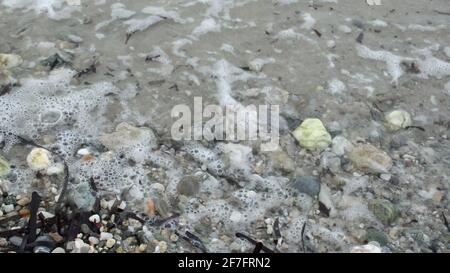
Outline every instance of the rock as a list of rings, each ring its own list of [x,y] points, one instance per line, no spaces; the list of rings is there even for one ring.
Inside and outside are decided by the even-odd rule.
[[[101,220],[99,215],[97,214],[95,214],[89,217],[89,221],[95,224],[98,223],[100,223]]]
[[[21,206],[25,206],[29,204],[31,200],[27,197],[25,197],[21,198],[21,199],[17,201],[17,204]]]
[[[64,165],[61,163],[57,163],[52,165],[46,169],[46,174],[49,175],[58,175],[64,173]]]
[[[330,48],[335,48],[336,46],[336,42],[333,40],[328,40],[326,43],[327,47]]]
[[[73,55],[72,55],[66,51],[57,51],[59,52],[55,53],[40,61],[41,65],[45,67],[50,70],[67,64],[71,66],[73,59]]]
[[[339,27],[338,25],[338,30],[346,34],[348,34],[352,32],[352,29],[349,27],[345,25],[340,25]]]
[[[59,233],[55,232],[51,232],[53,233],[49,233],[49,237],[56,243],[59,243],[63,241],[64,240],[64,236],[63,238]]]
[[[25,207],[19,210],[19,215],[22,217],[28,217],[30,214],[31,213],[29,209]]]
[[[177,185],[177,192],[180,194],[187,196],[194,196],[199,192],[201,180],[199,177],[191,175],[192,176],[186,176],[181,179]]]
[[[106,232],[101,232],[100,235],[100,240],[102,241],[107,240],[113,238],[113,234]]]
[[[8,213],[12,212],[13,210],[14,212],[14,205],[12,204],[7,204],[9,205],[4,205],[2,206],[3,212]]]
[[[89,240],[90,244],[95,245],[99,244],[100,240],[99,242],[99,239],[93,236],[91,236],[88,238],[88,242]]]
[[[273,169],[279,170],[285,173],[290,173],[294,171],[295,171],[295,163],[293,159],[284,151],[283,150],[279,150],[279,151],[270,152],[269,160],[272,165]]]
[[[52,162],[52,157],[51,153],[47,150],[42,148],[33,148],[31,152],[28,155],[26,160],[27,160],[28,165],[31,169],[35,171],[39,171],[44,170],[51,166]]]
[[[59,247],[55,248],[51,253],[66,253],[66,252],[63,248]]]
[[[8,242],[6,238],[0,237],[0,247],[6,247],[8,246]]]
[[[298,190],[300,193],[304,193],[312,197],[319,195],[320,191],[320,182],[318,178],[313,176],[302,176],[296,178],[293,184],[294,188]]]
[[[9,242],[13,245],[19,247],[21,246],[23,238],[18,236],[13,236],[9,238]]]
[[[301,146],[309,150],[323,150],[328,147],[331,143],[331,135],[327,131],[320,119],[314,118],[309,118],[305,119],[299,127],[293,131],[293,135]]]
[[[0,70],[6,70],[15,67],[19,65],[23,62],[23,60],[19,55],[13,54],[0,54]]]
[[[45,246],[36,246],[33,248],[33,252],[36,253],[51,253],[51,249]]]
[[[394,110],[386,115],[384,124],[387,129],[391,131],[396,131],[400,129],[405,128],[412,125],[412,122],[410,114],[404,110]]]
[[[450,58],[450,46],[446,46],[443,51],[444,51],[445,55],[449,58]]]
[[[9,174],[10,170],[10,165],[8,161],[1,156],[0,157],[0,177],[4,176],[8,174]]]
[[[170,216],[170,209],[169,205],[166,200],[162,197],[158,197],[154,199],[154,206],[155,210],[162,218],[166,218]]]
[[[364,238],[365,241],[370,242],[374,241],[379,243],[382,246],[384,246],[388,244],[389,242],[389,240],[386,234],[383,232],[373,228],[369,228],[366,232],[366,234]]]
[[[168,246],[166,242],[164,241],[160,241],[156,247],[155,250],[156,253],[165,253],[167,250]]]
[[[94,204],[95,204],[96,198],[92,195],[90,186],[86,183],[80,183],[72,190],[71,190],[69,195],[68,196],[71,202],[77,206],[80,209],[87,211],[91,210]]]
[[[355,167],[360,170],[367,173],[388,173],[393,164],[392,160],[387,153],[369,144],[361,144],[352,148],[348,153],[348,157]]]
[[[136,248],[137,244],[138,243],[136,238],[134,237],[129,237],[121,242],[123,247],[126,252],[130,252],[134,250]]]
[[[382,252],[381,248],[372,244],[368,244],[366,245],[358,246],[354,246],[350,251],[350,253],[382,253]]]
[[[368,207],[369,209],[383,224],[388,225],[395,221],[397,217],[397,212],[394,206],[390,201],[382,199],[376,199],[369,202],[369,206]]]
[[[150,186],[152,190],[153,190],[159,194],[163,194],[165,191],[165,186],[160,183],[152,183]]]
[[[156,209],[155,210],[155,205],[152,199],[150,198],[148,198],[145,204],[145,212],[150,215],[155,215]]]
[[[332,152],[337,155],[340,156],[342,156],[353,147],[352,143],[342,136],[337,136],[333,138],[332,143]]]
[[[385,181],[390,181],[392,177],[392,176],[393,175],[384,173],[380,175],[380,178]]]
[[[66,3],[70,6],[80,6],[81,4],[81,0],[66,0]]]
[[[112,238],[108,238],[110,239],[107,239],[106,243],[106,247],[108,248],[112,248],[116,243],[116,240]]]
[[[39,214],[43,214],[42,215],[44,218],[45,219],[53,218],[55,215],[49,212],[45,211],[40,211]]]
[[[109,134],[105,134],[101,136],[101,143],[110,150],[116,151],[121,150],[125,150],[132,159],[137,162],[143,162],[148,155],[150,151],[157,147],[156,137],[152,130],[148,128],[144,127],[136,127],[124,122],[119,124],[116,128],[115,132]]]

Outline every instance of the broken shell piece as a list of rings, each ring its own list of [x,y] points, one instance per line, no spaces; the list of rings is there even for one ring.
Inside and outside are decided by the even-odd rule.
[[[35,171],[39,171],[44,170],[50,167],[52,163],[52,157],[50,152],[42,148],[33,148],[32,150],[27,157],[27,161],[28,165],[31,169]]]
[[[385,116],[385,123],[384,123],[386,128],[392,131],[397,131],[397,130],[411,126],[412,123],[410,114],[407,112],[403,110],[394,110]]]
[[[299,127],[293,131],[293,135],[302,147],[311,150],[323,150],[328,147],[331,143],[331,135],[327,131],[322,122],[322,121],[316,118],[309,118],[305,119]]]
[[[19,65],[23,62],[23,60],[19,55],[13,54],[0,54],[0,70],[3,70],[15,67]]]

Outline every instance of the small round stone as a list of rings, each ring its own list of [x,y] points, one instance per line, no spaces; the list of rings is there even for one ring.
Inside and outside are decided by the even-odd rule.
[[[112,248],[116,243],[116,240],[112,238],[108,238],[110,239],[107,239],[106,243],[106,247],[108,248]]]
[[[313,176],[302,176],[296,178],[293,185],[295,189],[301,193],[304,193],[312,197],[314,197],[318,195],[320,191],[320,182],[318,178]]]
[[[59,247],[55,248],[51,253],[66,253],[66,252],[63,248]]]
[[[394,206],[390,201],[382,199],[377,199],[370,202],[368,207],[372,212],[383,224],[388,225],[395,221],[397,217],[397,212]]]

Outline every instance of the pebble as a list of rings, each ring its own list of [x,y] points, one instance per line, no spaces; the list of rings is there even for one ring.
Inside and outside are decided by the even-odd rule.
[[[284,151],[282,150],[278,150],[280,151],[275,151],[270,153],[270,161],[272,164],[273,168],[281,171],[286,173],[290,173],[294,171],[295,171],[295,163],[293,159]]]
[[[57,163],[50,166],[46,169],[46,174],[49,175],[56,175],[64,173],[64,165],[61,163]]]
[[[99,242],[99,239],[93,236],[90,236],[88,239],[88,240],[92,245],[96,245],[99,244],[100,240]]]
[[[349,27],[345,25],[340,25],[338,28],[338,30],[344,33],[348,34],[352,32],[352,29]]]
[[[77,155],[83,156],[91,154],[89,150],[90,149],[85,148],[81,148],[83,149],[79,149],[77,152]]]
[[[386,234],[383,232],[373,228],[369,228],[366,232],[366,234],[364,238],[365,241],[370,242],[374,241],[379,243],[382,246],[384,246],[388,244],[389,242],[389,240]]]
[[[42,148],[33,148],[31,152],[28,155],[26,160],[30,168],[35,171],[38,171],[47,169],[52,163],[52,157],[49,151],[46,150]]]
[[[161,217],[166,218],[170,216],[170,210],[169,205],[164,198],[160,196],[161,197],[156,197],[154,200],[154,208],[156,212],[158,212]],[[147,207],[149,204],[150,203],[147,203]]]
[[[17,201],[17,204],[21,206],[25,206],[29,204],[31,201],[28,197],[25,197],[21,198],[21,199]]]
[[[116,240],[112,238],[108,238],[110,239],[107,239],[106,243],[106,247],[108,248],[112,248],[116,243]]]
[[[295,189],[301,193],[304,193],[312,197],[313,197],[317,196],[320,192],[320,182],[318,178],[313,176],[302,176],[296,178],[293,185]]]
[[[51,232],[53,233],[49,233],[49,237],[55,242],[58,243],[63,241],[64,239],[60,234],[56,232]]]
[[[8,161],[1,156],[0,157],[0,177],[3,176],[7,175],[10,171],[10,165]]]
[[[18,247],[21,246],[23,238],[18,236],[13,236],[9,238],[9,242],[13,245]]]
[[[125,201],[121,201],[118,206],[118,209],[125,210],[126,206],[127,208],[127,203]]]
[[[353,147],[352,143],[344,137],[342,136],[337,136],[333,138],[332,143],[332,152],[337,155],[340,156],[342,156]]]
[[[397,217],[397,212],[394,206],[390,201],[383,199],[376,199],[369,202],[369,206],[368,207],[369,209],[383,224],[388,225],[395,221]]]
[[[326,43],[327,47],[330,48],[335,48],[336,44],[337,43],[333,40],[328,40]]]
[[[394,110],[386,115],[384,124],[387,129],[391,131],[396,131],[407,127],[412,125],[412,122],[410,114],[407,111],[403,110]]]
[[[174,233],[172,235],[171,233],[170,240],[174,242],[178,241],[179,237]]]
[[[106,240],[111,239],[113,238],[113,234],[106,232],[101,232],[100,235],[100,240],[102,241]]]
[[[147,245],[145,244],[140,244],[138,248],[138,250],[140,253],[144,253],[146,251],[147,247]]]
[[[4,70],[12,68],[17,66],[21,64],[23,61],[22,57],[18,55],[14,54],[0,54],[0,70]]]
[[[368,244],[366,245],[358,246],[354,246],[350,251],[350,253],[382,253],[382,252],[381,248],[372,244]]]
[[[63,248],[59,247],[55,248],[51,253],[66,253],[66,252]]]
[[[390,174],[382,174],[381,173],[380,178],[385,181],[390,181],[392,177],[392,175]]]
[[[96,223],[100,223],[101,220],[99,215],[97,214],[95,214],[89,217],[89,221],[96,224]]]
[[[187,196],[194,196],[199,192],[201,179],[200,178],[196,176],[190,175],[191,176],[186,176],[181,179],[177,185],[177,192],[180,194]]]
[[[292,134],[301,146],[309,150],[323,150],[328,147],[331,143],[331,136],[323,125],[322,121],[316,118],[306,118],[301,124],[298,128],[294,130]]]
[[[25,207],[19,210],[19,214],[21,217],[25,217],[29,216],[31,212],[30,211],[28,208]]]
[[[44,218],[45,219],[53,218],[55,215],[49,212],[45,211],[40,211],[39,214],[43,214],[42,215]]]
[[[13,204],[9,204],[7,205],[3,205],[2,208],[4,213],[9,213],[13,211],[14,211],[14,206]]]
[[[8,242],[6,238],[0,237],[0,247],[6,247],[8,244]]]
[[[160,183],[152,183],[150,187],[157,192],[161,194],[162,193],[164,193],[165,189],[164,185],[163,185]]]
[[[158,253],[164,253],[166,252],[168,247],[166,242],[164,241],[160,241],[157,245],[155,249],[155,252]]]
[[[392,160],[387,153],[377,148],[370,144],[361,144],[352,148],[348,153],[348,157],[355,167],[360,170],[367,173],[388,173],[393,164]]]

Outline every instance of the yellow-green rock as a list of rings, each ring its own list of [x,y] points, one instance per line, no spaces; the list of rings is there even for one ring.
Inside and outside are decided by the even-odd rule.
[[[387,129],[391,131],[396,131],[406,127],[411,126],[412,122],[411,117],[409,113],[403,110],[394,110],[386,115],[384,124]]]
[[[309,118],[304,120],[298,128],[293,131],[293,135],[301,146],[309,150],[323,150],[328,147],[331,143],[331,136],[326,129],[320,119],[314,118]]]
[[[26,160],[27,160],[28,165],[32,170],[37,171],[44,170],[48,168],[52,163],[52,157],[50,153],[50,152],[42,148],[33,148],[31,152],[28,155]]]
[[[0,54],[0,70],[5,70],[19,65],[23,62],[22,58],[18,55],[14,54]]]
[[[0,177],[6,175],[10,172],[10,165],[8,161],[2,157],[0,155]]]

